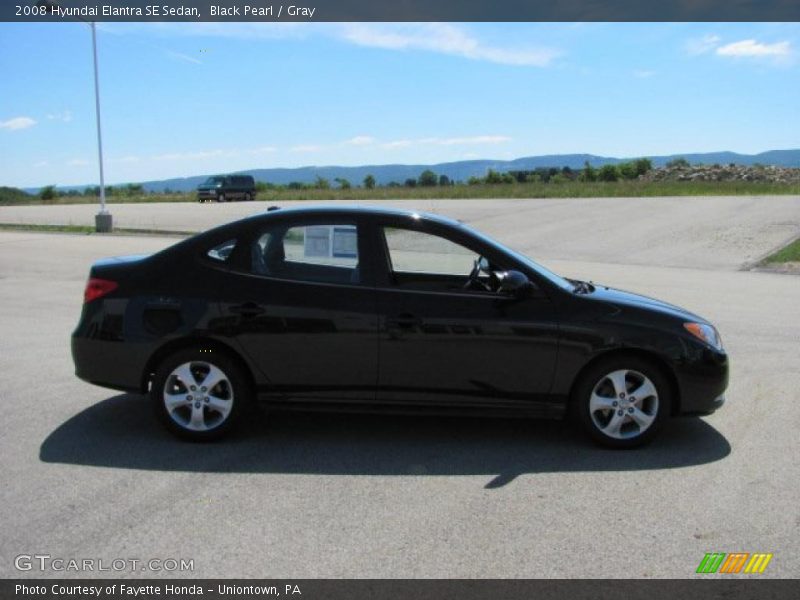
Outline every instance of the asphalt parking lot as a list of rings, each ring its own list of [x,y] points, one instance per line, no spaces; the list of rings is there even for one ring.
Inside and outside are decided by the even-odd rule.
[[[0,577],[86,576],[92,573],[16,571],[15,556],[40,553],[63,558],[192,558],[195,571],[168,575],[203,577],[692,577],[705,552],[769,552],[775,555],[762,577],[800,576],[800,411],[797,404],[800,385],[800,277],[740,270],[800,230],[800,197],[418,202],[416,207],[462,218],[564,274],[656,296],[704,315],[719,327],[733,366],[727,406],[711,417],[673,420],[653,445],[637,451],[617,452],[595,448],[578,432],[559,422],[336,415],[260,415],[232,440],[210,446],[180,443],[163,431],[143,398],[90,386],[73,377],[68,338],[78,318],[89,263],[104,256],[155,251],[176,241],[167,237],[91,236],[0,232],[0,378],[4,411],[0,441]],[[254,203],[222,205],[149,205],[113,207],[118,225],[199,230],[263,208]],[[23,217],[0,207],[0,221],[91,222],[96,207],[26,207]],[[123,576],[158,576],[164,573],[121,572]]]

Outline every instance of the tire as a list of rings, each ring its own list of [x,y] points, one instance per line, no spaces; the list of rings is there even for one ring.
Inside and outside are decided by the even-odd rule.
[[[223,193],[218,193],[217,196],[216,201],[219,202],[227,202],[227,199],[225,194]]]
[[[163,360],[156,370],[150,393],[151,399],[157,414],[168,430],[177,436],[190,441],[201,442],[216,440],[227,434],[235,428],[251,399],[251,393],[245,374],[236,362],[224,354],[213,351],[201,351],[189,349],[177,352]],[[205,384],[210,376],[215,378],[209,390]]]
[[[251,201],[251,194],[249,193],[245,193],[243,199],[247,202]]]
[[[671,389],[668,380],[661,370],[650,361],[636,356],[620,356],[601,361],[582,374],[572,396],[573,409],[587,434],[597,443],[605,447],[621,449],[637,447],[649,443],[656,435],[670,414],[672,399]]]

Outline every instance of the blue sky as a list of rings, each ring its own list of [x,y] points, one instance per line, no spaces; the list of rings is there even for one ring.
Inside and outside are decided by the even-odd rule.
[[[727,150],[749,153],[800,146],[800,24],[644,24],[576,23],[470,24],[109,23],[98,25],[103,135],[107,183],[116,183],[277,166],[431,163],[476,158],[506,159],[529,155],[585,152],[616,157]],[[0,25],[0,153],[0,185],[27,186],[96,183],[97,169],[90,31],[81,23],[4,23]]]

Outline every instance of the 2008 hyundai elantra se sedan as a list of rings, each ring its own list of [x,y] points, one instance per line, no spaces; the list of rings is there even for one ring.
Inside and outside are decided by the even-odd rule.
[[[728,379],[728,360],[716,330],[707,320],[670,304],[628,292],[558,276],[524,256],[454,220],[435,215],[388,209],[338,206],[273,210],[204,232],[153,255],[105,259],[91,266],[81,318],[71,340],[77,376],[96,385],[149,395],[161,419],[172,432],[192,440],[211,440],[229,432],[243,417],[248,404],[258,399],[275,408],[401,412],[446,412],[558,418],[573,414],[595,441],[611,447],[633,447],[649,441],[673,414],[709,414],[723,405]]]

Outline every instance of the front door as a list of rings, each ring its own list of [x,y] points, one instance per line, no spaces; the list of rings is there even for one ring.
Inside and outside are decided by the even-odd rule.
[[[386,276],[378,287],[378,310],[380,321],[379,401],[386,403],[407,403],[425,406],[490,406],[494,408],[526,408],[532,411],[546,410],[550,404],[547,397],[554,373],[558,341],[555,309],[548,297],[538,289],[523,298],[515,298],[493,291],[486,275],[470,279],[470,273],[483,250],[473,244],[469,247],[448,237],[440,231],[426,230],[424,224],[414,229],[388,226],[379,227],[385,253]],[[492,269],[507,269],[513,266],[493,264]]]

